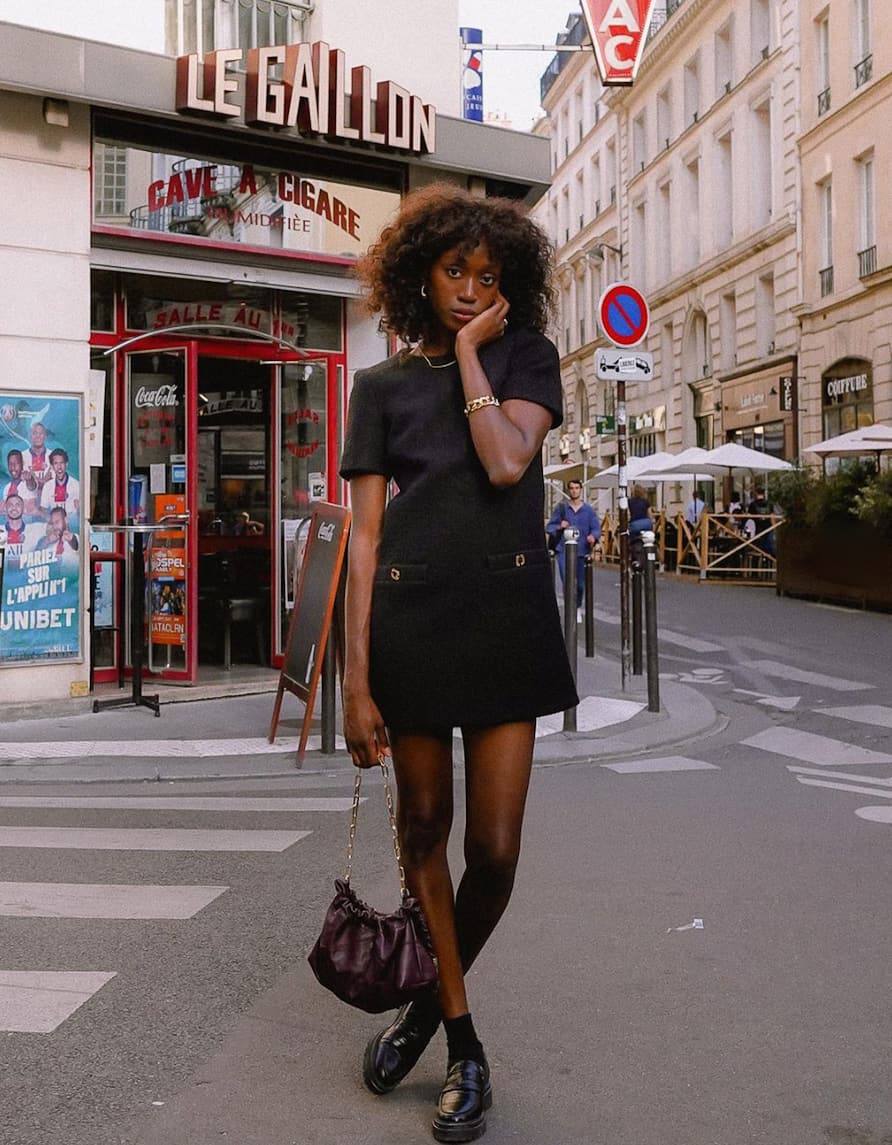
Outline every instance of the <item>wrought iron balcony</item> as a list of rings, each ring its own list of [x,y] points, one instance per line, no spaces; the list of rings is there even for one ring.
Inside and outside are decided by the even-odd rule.
[[[831,265],[819,271],[820,279],[820,289],[821,297],[825,297],[833,293],[834,287],[834,279],[833,266]]]
[[[876,272],[877,266],[877,249],[875,244],[865,249],[858,252],[859,272],[859,277],[863,278]]]
[[[854,66],[855,86],[857,88],[868,82],[872,77],[872,55],[871,53]]]
[[[831,90],[829,86],[819,93],[817,102],[818,106],[818,116],[822,116],[829,111],[831,104]]]

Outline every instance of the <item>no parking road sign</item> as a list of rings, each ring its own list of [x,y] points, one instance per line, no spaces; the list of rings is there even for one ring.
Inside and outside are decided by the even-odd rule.
[[[598,319],[604,335],[617,346],[630,347],[639,344],[646,336],[649,324],[649,310],[646,300],[636,288],[626,283],[613,283],[606,288],[599,299],[598,308]]]

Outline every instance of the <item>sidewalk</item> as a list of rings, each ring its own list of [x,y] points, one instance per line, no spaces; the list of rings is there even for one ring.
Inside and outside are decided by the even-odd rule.
[[[160,719],[146,708],[126,707],[92,713],[88,705],[73,714],[45,718],[46,705],[29,705],[7,710],[0,731],[0,783],[31,783],[149,781],[165,782],[190,779],[247,779],[320,775],[351,770],[352,764],[339,739],[336,754],[323,754],[320,748],[318,706],[302,768],[296,769],[295,750],[304,715],[303,705],[293,695],[285,694],[275,745],[267,742],[277,676],[271,672],[266,680],[246,685],[231,684],[227,696],[223,684],[206,690],[151,688],[163,693]],[[562,715],[545,718],[538,724],[535,765],[550,766],[576,761],[600,761],[623,755],[665,753],[720,729],[724,723],[709,701],[693,688],[668,680],[660,680],[661,712],[648,713],[645,677],[631,677],[625,692],[620,687],[620,664],[610,657],[580,658],[578,664],[578,688],[581,700],[577,713],[578,731],[564,733]],[[456,760],[462,761],[461,741],[456,738]]]

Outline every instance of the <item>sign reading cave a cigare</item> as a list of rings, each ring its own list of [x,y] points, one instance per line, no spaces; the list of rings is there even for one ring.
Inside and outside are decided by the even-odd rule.
[[[225,119],[242,118],[247,125],[292,128],[302,133],[358,141],[421,154],[435,152],[436,109],[397,84],[386,80],[373,85],[369,67],[347,67],[345,53],[322,42],[248,49],[226,49],[209,52],[202,58],[195,53],[177,59],[176,107],[179,112],[194,112]]]

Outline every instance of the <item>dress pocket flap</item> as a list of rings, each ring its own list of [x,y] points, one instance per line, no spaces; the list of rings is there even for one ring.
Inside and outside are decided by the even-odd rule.
[[[490,571],[503,571],[518,570],[532,566],[540,566],[548,563],[550,559],[547,550],[543,548],[490,555],[486,558],[487,566]]]
[[[379,584],[423,584],[427,582],[427,572],[428,566],[424,564],[412,564],[400,563],[389,565],[382,565],[377,568],[375,580]]]

